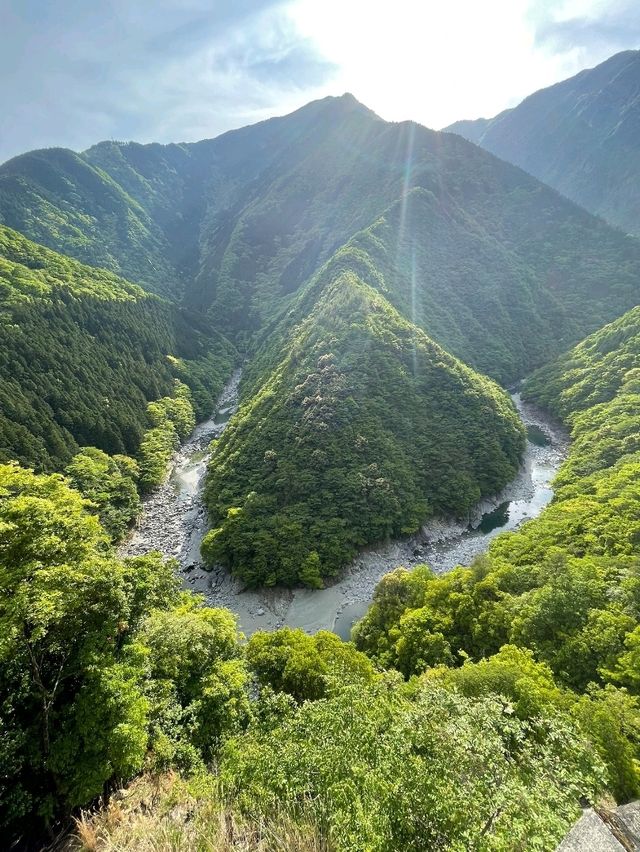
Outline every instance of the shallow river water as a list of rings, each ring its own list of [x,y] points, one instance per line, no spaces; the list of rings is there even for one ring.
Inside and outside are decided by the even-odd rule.
[[[286,624],[313,632],[322,629],[333,630],[348,639],[353,623],[365,613],[379,579],[399,565],[407,567],[426,562],[437,572],[444,572],[458,565],[467,565],[486,548],[493,537],[537,516],[553,497],[551,482],[565,457],[568,443],[566,433],[535,408],[523,402],[517,392],[512,397],[529,434],[522,466],[516,477],[500,494],[484,499],[463,519],[432,519],[414,536],[366,549],[358,556],[335,584],[322,590],[272,590],[246,591],[222,569],[205,571],[200,558],[200,544],[206,529],[206,513],[202,500],[202,488],[209,456],[208,447],[212,439],[220,435],[237,406],[240,371],[236,371],[222,393],[213,417],[197,426],[193,434],[177,453],[167,482],[145,501],[142,515],[134,532],[121,548],[121,555],[134,555],[156,550],[178,559],[185,587],[203,593],[210,605],[227,607],[237,614],[241,630],[248,635],[260,629],[269,630]]]

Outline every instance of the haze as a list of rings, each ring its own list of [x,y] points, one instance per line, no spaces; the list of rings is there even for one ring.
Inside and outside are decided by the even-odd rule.
[[[1,93],[0,161],[31,148],[60,145],[80,150],[103,138],[145,141],[193,141],[296,108],[316,97],[349,91],[388,120],[413,119],[437,129],[457,119],[496,114],[535,90],[595,64],[618,50],[637,47],[640,41],[640,13],[633,2],[494,0],[451,0],[447,4],[414,0],[372,3],[361,0],[293,0],[239,0],[233,4],[198,0],[161,0],[149,8],[123,0],[106,0],[98,4],[67,0],[54,4],[39,0],[1,0],[0,69],[5,84]]]

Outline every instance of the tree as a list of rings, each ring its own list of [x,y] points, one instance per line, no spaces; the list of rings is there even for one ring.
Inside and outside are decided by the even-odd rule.
[[[134,459],[121,455],[110,456],[95,447],[86,447],[73,457],[65,471],[72,483],[94,506],[102,525],[114,541],[120,541],[129,526],[139,513],[141,505],[137,489],[139,474],[138,465]]]
[[[144,662],[131,656],[132,642],[146,606],[167,605],[176,595],[172,571],[158,556],[122,562],[105,553],[106,536],[85,500],[59,475],[38,476],[15,465],[0,465],[0,694],[11,697],[2,704],[2,747],[5,752],[0,762],[9,765],[10,773],[0,782],[10,794],[12,822],[34,810],[47,821],[76,804],[83,804],[100,793],[113,777],[125,777],[141,767],[146,747],[146,702],[139,689],[144,673]]]
[[[334,634],[321,630],[312,637],[300,630],[286,627],[272,633],[258,632],[251,637],[246,649],[246,657],[248,665],[263,686],[267,686],[278,692],[284,692],[292,696],[299,702],[319,699],[349,683],[357,682],[368,683],[374,679],[374,669],[367,657],[359,652],[349,643],[345,643]]]

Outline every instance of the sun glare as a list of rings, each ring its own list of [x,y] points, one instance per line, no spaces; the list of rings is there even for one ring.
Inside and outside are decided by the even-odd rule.
[[[314,42],[322,54],[337,66],[336,76],[326,85],[327,92],[349,91],[388,120],[414,119],[435,128],[440,128],[458,119],[492,115],[517,102],[529,92],[579,70],[580,56],[577,50],[555,55],[536,46],[530,0],[490,0],[480,3],[470,0],[453,0],[445,4],[412,0],[397,0],[393,4],[337,0],[301,0],[291,7],[290,13],[301,34]]]

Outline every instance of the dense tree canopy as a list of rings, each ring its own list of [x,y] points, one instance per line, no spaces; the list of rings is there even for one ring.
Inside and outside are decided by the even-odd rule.
[[[120,561],[107,549],[107,536],[83,499],[59,474],[38,476],[13,464],[0,466],[0,824],[6,829],[33,825],[33,817],[48,823],[73,806],[85,804],[103,792],[104,785],[139,772],[154,743],[159,761],[197,761],[210,752],[221,732],[236,728],[246,717],[246,674],[236,659],[240,654],[234,619],[229,612],[203,609],[197,597],[181,598],[171,563],[163,563],[158,554]]]
[[[387,301],[353,274],[344,271],[329,279],[315,307],[286,337],[286,350],[267,348],[261,363],[271,371],[216,444],[209,470],[206,493],[213,529],[203,542],[203,552],[210,561],[222,561],[248,585],[304,582],[312,588],[337,572],[364,544],[416,531],[428,516],[443,513],[462,515],[485,494],[497,492],[516,472],[524,442],[523,430],[513,406],[503,391],[444,352],[415,326],[402,319]]]
[[[640,776],[637,771],[640,725],[637,678],[632,671],[637,662],[637,639],[640,616],[640,458],[637,437],[640,432],[640,402],[636,378],[640,364],[639,330],[640,314],[637,308],[592,336],[530,380],[524,391],[562,416],[572,428],[573,443],[569,457],[559,473],[554,501],[540,516],[516,532],[498,537],[474,565],[437,577],[426,566],[409,573],[400,569],[380,582],[371,609],[355,629],[356,645],[383,665],[396,667],[407,677],[438,665],[459,665],[468,658],[477,662],[497,653],[507,643],[531,650],[563,687],[585,695],[572,710],[590,727],[609,768],[611,781],[618,795],[625,798],[640,794]],[[460,675],[447,674],[448,682],[464,688],[476,670],[492,690],[493,674],[506,677],[506,669],[480,662],[474,670],[464,665]],[[515,685],[500,688],[520,700]]]
[[[634,309],[531,377],[523,392],[564,419],[573,434],[572,453],[558,476],[555,499],[536,521],[494,541],[485,557],[440,577],[424,566],[384,577],[351,645],[324,631],[312,636],[288,628],[243,639],[233,616],[180,589],[174,566],[155,553],[122,561],[113,549],[139,511],[140,494],[162,482],[175,447],[210,410],[237,355],[231,338],[247,356],[241,406],[212,451],[205,493],[212,526],[201,548],[209,563],[223,562],[245,584],[323,586],[366,544],[413,533],[431,515],[465,516],[482,495],[496,493],[518,470],[525,432],[508,395],[491,378],[512,382],[638,301],[640,247],[526,175],[459,139],[406,123],[389,125],[348,96],[316,102],[290,116],[194,145],[101,144],[80,155],[58,149],[24,155],[0,167],[0,219],[48,245],[46,249],[0,225],[0,832],[12,842],[28,842],[140,773],[180,775],[206,799],[209,817],[233,842],[236,819],[263,827],[281,822],[336,852],[415,850],[553,849],[584,801],[612,795],[621,802],[640,795],[640,420],[640,314]],[[190,808],[173,800],[147,841],[161,849],[177,817],[196,824]],[[115,276],[122,272],[173,302]]]
[[[135,454],[147,424],[147,404],[172,391],[176,377],[191,386],[194,406],[198,417],[210,412],[233,363],[234,349],[220,336],[207,331],[203,323],[137,287],[107,272],[90,268],[32,243],[0,225],[0,460],[18,460],[42,470],[61,470],[81,446],[94,446],[110,454]]]
[[[527,174],[454,135],[434,132],[411,122],[386,123],[350,95],[316,101],[289,115],[193,144],[169,145],[103,142],[80,154],[58,148],[27,153],[0,166],[0,221],[36,241],[92,265],[105,268],[208,314],[213,326],[242,346],[286,309],[293,295],[343,246],[353,240],[374,257],[392,303],[437,342],[470,365],[505,383],[514,381],[639,301],[640,251],[638,244],[591,216]]]

